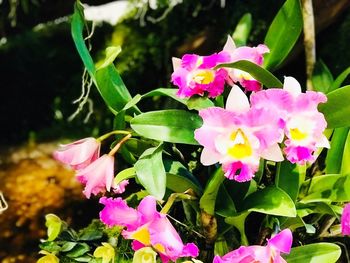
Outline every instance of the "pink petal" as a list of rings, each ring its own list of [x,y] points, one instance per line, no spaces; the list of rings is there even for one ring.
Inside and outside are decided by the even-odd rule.
[[[278,144],[274,144],[268,148],[261,153],[261,157],[265,159],[277,162],[280,162],[284,160],[284,158],[281,150]]]
[[[237,113],[242,113],[246,112],[250,109],[250,105],[247,97],[241,89],[236,85],[232,86],[232,87],[227,99],[226,104],[226,110],[231,111]]]
[[[145,196],[147,197],[143,198],[138,207],[137,210],[142,216],[143,222],[147,222],[151,221],[155,219],[159,213],[156,209],[156,198],[152,196]]]
[[[125,187],[129,184],[129,180],[124,180],[119,183],[120,184],[114,185],[115,184],[112,185],[113,191],[114,193],[119,194],[123,194],[121,193],[125,192]]]
[[[223,164],[222,168],[225,173],[225,177],[226,177],[231,180],[233,179],[234,180],[238,182],[244,182],[249,181],[254,177],[254,173],[257,171],[258,167],[254,166],[254,167],[244,163],[240,162],[235,162],[227,164]]]
[[[234,41],[230,35],[228,35],[227,40],[224,46],[223,51],[226,51],[231,53],[232,52],[236,49],[236,45],[235,45]]]
[[[77,179],[81,182],[86,184],[83,192],[88,199],[92,194],[96,195],[101,192],[110,191],[111,186],[114,178],[114,157],[105,154],[98,159],[93,162],[88,166],[81,170],[76,174]]]
[[[273,247],[278,251],[289,254],[291,249],[292,245],[293,238],[292,233],[290,229],[285,229],[279,233],[272,238],[268,241],[268,246],[272,246]]]
[[[347,204],[346,204],[343,210],[343,212],[341,218],[341,230],[343,235],[350,235],[350,203],[349,203]]]
[[[292,96],[296,98],[300,93],[301,95],[301,87],[299,83],[295,78],[291,77],[285,77],[284,80],[283,90],[285,90],[289,92]]]
[[[216,163],[220,161],[221,155],[216,152],[211,150],[207,148],[203,148],[201,155],[200,160],[203,165],[208,166]]]
[[[126,202],[120,197],[115,199],[111,198],[102,197],[99,202],[105,206],[100,213],[100,219],[102,222],[110,227],[117,226],[126,226],[130,230],[136,230],[139,226],[139,220],[141,216],[135,209],[129,207]]]
[[[181,59],[174,57],[172,57],[172,63],[174,72],[175,71],[181,66]]]
[[[302,146],[288,146],[284,148],[284,152],[285,152],[287,156],[286,156],[288,160],[292,163],[297,163],[302,165],[306,163],[307,162],[313,163],[315,161],[315,157],[311,154],[313,153],[315,149],[314,147],[310,148]],[[287,145],[288,143],[288,141],[290,140],[286,140]]]

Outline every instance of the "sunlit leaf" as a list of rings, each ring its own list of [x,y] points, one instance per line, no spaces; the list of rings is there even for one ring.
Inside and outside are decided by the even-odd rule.
[[[346,79],[350,74],[350,67],[349,67],[345,69],[334,81],[331,86],[329,90],[329,92],[333,91],[341,87],[341,86]]]
[[[247,13],[242,16],[237,25],[232,36],[233,39],[237,47],[246,45],[247,40],[251,31],[252,25],[252,17],[250,13]]]
[[[345,143],[347,139],[350,128],[348,127],[344,127],[342,128],[338,128],[334,129],[333,135],[332,135],[330,143],[330,149],[328,149],[326,158],[325,162],[326,166],[326,173],[329,174],[336,174],[340,173],[340,171],[342,163],[343,156]]]
[[[346,202],[350,201],[350,174],[345,175],[333,174],[324,175],[318,176],[308,180],[303,184],[301,192],[302,192],[304,196],[302,196],[300,202],[304,203],[317,202]]]
[[[140,135],[144,137],[156,140],[176,143],[180,143],[197,145],[198,143],[194,138],[194,130],[198,128],[202,125],[202,121],[198,114],[191,113],[183,110],[162,110],[158,111],[152,111],[145,113],[143,113],[133,118],[130,123],[133,130]]]
[[[255,192],[248,196],[244,201],[244,210],[258,212],[266,214],[281,216],[292,217],[296,217],[296,209],[293,200],[289,196],[289,195],[282,190],[273,186],[271,186]]]
[[[299,262],[317,263],[323,262],[332,263],[337,262],[341,254],[341,250],[339,246],[335,244],[329,243],[313,243],[315,244],[310,244],[302,246],[292,248],[290,254],[282,254],[283,258],[289,263],[301,263]]]
[[[134,166],[138,180],[145,188],[149,194],[155,197],[159,200],[163,200],[162,199],[165,193],[166,185],[166,175],[162,159],[162,144],[158,145],[160,146],[147,149],[140,157]]]
[[[350,126],[350,105],[349,101],[350,95],[350,85],[348,85],[333,91],[327,94],[328,101],[325,103],[319,105],[318,108],[324,115],[326,119],[327,123],[327,128],[331,128],[344,127]]]
[[[60,218],[53,214],[47,214],[45,217],[46,221],[45,225],[47,228],[48,241],[52,241],[56,239],[59,234],[60,234],[62,226],[62,222]]]
[[[266,36],[264,42],[270,49],[270,53],[266,54],[264,60],[264,67],[272,70],[276,69],[286,58],[292,49],[299,37],[303,27],[303,23],[301,11],[300,0],[287,0],[277,14],[271,24],[269,28]]]
[[[234,68],[242,70],[248,72],[255,79],[264,85],[269,88],[278,87],[282,87],[283,85],[272,73],[256,64],[252,62],[245,60],[242,60],[231,63],[220,64],[214,68]]]
[[[327,93],[329,90],[333,82],[333,77],[329,69],[322,60],[319,60],[315,65],[315,66],[312,77],[312,83],[315,90],[320,92]]]

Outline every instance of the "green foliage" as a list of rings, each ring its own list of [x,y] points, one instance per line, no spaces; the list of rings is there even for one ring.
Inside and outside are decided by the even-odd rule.
[[[233,39],[235,43],[238,47],[246,45],[247,40],[251,32],[252,26],[252,16],[250,13],[246,13],[246,14],[242,16],[237,25],[232,36]]]
[[[265,56],[264,65],[265,68],[273,70],[277,68],[286,58],[292,49],[302,31],[303,25],[300,2],[299,0],[287,0],[279,11],[274,19],[271,24],[266,35],[264,42],[269,48],[270,52]]]
[[[320,92],[327,93],[332,90],[331,86],[332,86],[334,80],[332,75],[329,69],[322,60],[319,60],[315,65],[312,78],[312,83],[315,90]]]

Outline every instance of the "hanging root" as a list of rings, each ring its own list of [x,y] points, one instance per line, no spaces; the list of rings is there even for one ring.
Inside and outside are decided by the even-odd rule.
[[[1,215],[4,211],[8,209],[8,205],[4,197],[2,192],[0,190],[0,213]]]

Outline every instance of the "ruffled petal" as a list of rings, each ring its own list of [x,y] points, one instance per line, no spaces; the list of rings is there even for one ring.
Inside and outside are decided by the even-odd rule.
[[[293,238],[292,233],[290,229],[285,229],[273,237],[268,241],[268,246],[270,246],[274,247],[275,250],[285,253],[289,254],[291,249],[292,245]]]

